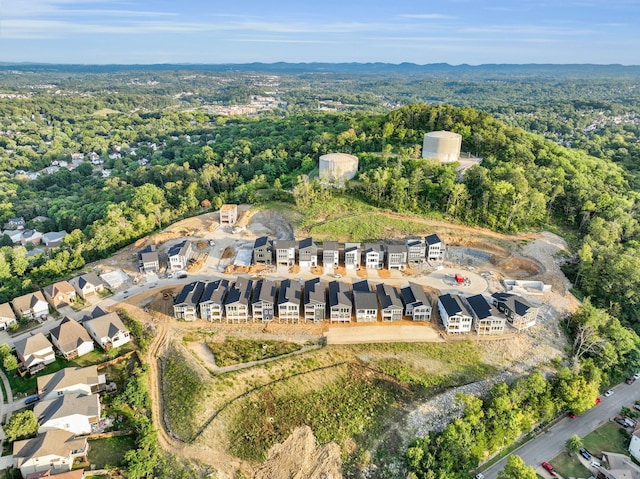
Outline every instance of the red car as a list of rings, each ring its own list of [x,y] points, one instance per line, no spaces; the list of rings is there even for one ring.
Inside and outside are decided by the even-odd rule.
[[[555,477],[556,475],[554,471],[553,470],[553,466],[549,463],[545,461],[541,463],[542,467],[548,471],[551,476]]]

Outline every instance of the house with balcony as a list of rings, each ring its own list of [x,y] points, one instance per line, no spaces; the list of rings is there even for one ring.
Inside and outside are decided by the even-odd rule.
[[[273,249],[275,252],[275,260],[276,266],[283,266],[290,267],[295,265],[296,260],[296,256],[297,242],[293,240],[273,240]]]
[[[333,272],[335,268],[339,267],[339,251],[338,242],[334,241],[324,241],[323,244],[323,265],[325,274],[329,274]]]
[[[385,260],[384,249],[384,245],[379,243],[365,243],[364,248],[364,253],[365,267],[368,269],[380,269],[384,268]]]
[[[380,312],[380,314],[382,321],[397,321],[402,320],[404,308],[398,289],[388,284],[381,283],[376,286],[376,290]]]
[[[17,357],[19,361],[19,371],[34,374],[43,369],[47,365],[55,362],[55,354],[51,342],[40,332],[29,336],[23,339],[16,341],[14,345]]]
[[[318,266],[318,248],[316,243],[310,238],[306,238],[299,241],[298,246],[298,255],[299,257],[298,262],[301,269],[308,271],[312,268]]]
[[[344,283],[336,281],[331,281],[328,286],[328,299],[329,305],[330,323],[337,322],[351,322],[352,310],[353,306],[352,299],[352,295],[348,285]]]
[[[65,359],[70,360],[84,355],[94,350],[94,343],[86,329],[81,326],[78,322],[71,318],[65,317],[60,324],[51,330],[50,334],[52,343]]]
[[[101,410],[99,398],[99,394],[85,395],[79,395],[68,394],[40,401],[35,406],[33,411],[40,425],[37,433],[42,434],[48,431],[55,430],[62,430],[70,432],[76,435],[81,435],[90,434],[100,421]]]
[[[229,281],[225,279],[221,279],[219,280],[207,282],[200,299],[198,307],[199,307],[200,318],[207,321],[211,321],[222,322],[224,315],[224,302],[229,286]]]
[[[219,214],[220,218],[219,219],[220,225],[225,226],[233,226],[236,224],[238,217],[238,205],[234,204],[223,204],[220,209]]]
[[[275,309],[277,290],[277,282],[273,280],[264,279],[257,281],[252,295],[251,306],[253,321],[260,322],[272,322],[275,317]]]
[[[424,290],[422,286],[416,283],[409,282],[409,285],[401,287],[401,297],[405,308],[404,315],[410,317],[415,321],[430,321],[432,312],[431,300]]]
[[[65,368],[47,375],[37,377],[37,390],[38,394],[42,400],[53,398],[68,394],[73,395],[85,395],[98,394],[106,389],[106,378],[104,374],[99,374],[96,365],[85,367],[75,367]]]
[[[168,269],[171,271],[175,271],[186,270],[190,260],[193,258],[195,252],[193,242],[185,240],[170,247],[168,251]]]
[[[198,305],[205,287],[205,282],[201,281],[196,281],[185,285],[175,299],[173,307],[174,311],[174,317],[178,319],[182,319],[186,321],[195,321],[198,317]]]
[[[77,293],[74,287],[67,281],[59,281],[43,288],[43,292],[45,297],[51,306],[56,310],[61,307],[70,306],[76,302]]]
[[[426,253],[426,257],[427,261],[432,262],[439,262],[444,259],[444,255],[446,250],[445,245],[437,234],[432,234],[425,237]]]
[[[318,278],[313,278],[304,283],[303,301],[304,307],[304,316],[305,322],[311,322],[316,323],[324,321],[326,318],[326,309],[327,303],[326,298],[327,290],[327,285]]]
[[[231,285],[225,297],[224,303],[225,309],[225,317],[227,323],[248,323],[250,318],[250,309],[251,295],[253,287],[253,281],[247,278],[240,277]]]
[[[32,439],[13,442],[13,450],[14,466],[21,471],[23,479],[32,473],[44,472],[49,470],[52,475],[71,471],[75,458],[85,458],[88,451],[87,437],[76,438],[74,433],[58,429],[45,432]]]
[[[493,305],[506,316],[507,320],[515,329],[520,331],[531,327],[536,324],[539,308],[534,306],[525,298],[517,294],[500,292],[492,294]]]
[[[254,243],[253,250],[253,264],[256,265],[260,264],[265,265],[271,265],[273,261],[273,252],[272,245],[267,236],[263,236],[256,239]]]
[[[157,273],[160,269],[160,263],[158,251],[156,249],[155,245],[150,244],[143,249],[139,251],[137,255],[138,259],[138,267],[140,272],[144,274],[149,273]]]
[[[119,347],[129,342],[131,338],[129,330],[124,325],[117,313],[113,312],[84,321],[83,325],[87,330],[89,334],[100,347],[106,351],[112,348]]]
[[[391,245],[386,246],[387,269],[391,270],[395,269],[403,272],[406,268],[407,262],[407,249],[405,245]]]
[[[420,238],[406,238],[405,243],[407,250],[407,262],[412,265],[416,265],[424,262],[426,255],[426,247],[424,241]]]
[[[361,265],[362,252],[361,248],[361,244],[356,242],[349,242],[345,243],[344,250],[344,262],[346,270],[359,270]]]
[[[438,297],[438,309],[446,332],[450,334],[457,334],[470,332],[473,320],[473,316],[463,299],[458,295],[452,295],[448,293]]]
[[[36,319],[48,315],[49,311],[49,305],[42,292],[38,291],[36,292],[26,294],[13,299],[11,303],[16,314],[19,318]]]
[[[356,322],[376,322],[378,317],[378,304],[376,294],[372,292],[367,280],[363,280],[352,284],[352,291],[354,310]]]
[[[478,335],[491,335],[502,334],[505,328],[506,318],[494,305],[487,301],[482,294],[478,294],[465,298],[470,307],[470,310],[473,316],[474,329]]]
[[[278,318],[280,323],[300,323],[300,310],[302,298],[301,284],[296,280],[287,279],[280,282],[277,305],[278,309]]]

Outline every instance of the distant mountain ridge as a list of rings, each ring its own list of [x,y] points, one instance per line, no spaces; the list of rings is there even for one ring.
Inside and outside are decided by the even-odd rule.
[[[640,75],[640,65],[562,64],[510,64],[452,65],[445,63],[422,64],[406,63],[395,64],[378,62],[372,63],[289,63],[285,62],[267,63],[260,62],[232,64],[133,64],[129,65],[113,64],[101,65],[79,64],[10,63],[0,62],[0,71],[35,71],[44,72],[48,71],[90,73],[107,73],[119,71],[152,71],[181,70],[220,71],[249,71],[298,74],[303,73],[420,73],[443,74],[501,74],[509,76],[547,76],[557,74],[574,76],[595,75],[599,76]]]

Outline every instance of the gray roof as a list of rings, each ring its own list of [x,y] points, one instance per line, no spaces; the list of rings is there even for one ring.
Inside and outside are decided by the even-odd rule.
[[[500,303],[504,304],[508,309],[514,312],[520,316],[524,316],[534,306],[529,303],[526,299],[521,296],[510,293],[506,293],[493,293],[492,296],[494,298]]]
[[[277,286],[277,282],[273,280],[266,279],[257,281],[253,292],[252,299],[252,303],[265,302],[274,304],[276,299]]]
[[[39,394],[45,394],[53,391],[62,389],[79,384],[84,384],[89,386],[99,384],[99,376],[96,365],[86,367],[66,368],[45,376],[41,376],[37,378],[37,388]]]
[[[443,295],[439,296],[439,302],[441,302],[448,316],[451,316],[459,314],[463,314],[468,316],[472,316],[471,315],[467,308],[461,300],[461,298],[457,295],[452,295],[448,293]]]
[[[34,408],[34,413],[40,425],[50,420],[69,416],[77,414],[85,416],[98,416],[100,411],[99,400],[99,396],[96,394],[87,395],[67,394],[50,399],[38,402]]]
[[[197,282],[192,282],[184,286],[176,298],[174,304],[177,305],[193,306],[194,308],[199,303],[201,296],[205,287],[206,283],[202,281],[195,281]]]
[[[379,303],[382,309],[386,309],[392,307],[403,309],[403,304],[398,291],[395,287],[385,284],[381,283],[376,286],[376,290]]]
[[[16,441],[13,446],[13,454],[17,461],[18,468],[25,462],[33,458],[54,455],[62,457],[69,457],[72,451],[80,450],[86,448],[86,437],[75,439],[74,434],[63,430],[52,430],[38,435],[32,439],[21,441]]]
[[[179,255],[184,257],[187,253],[187,252],[190,247],[190,242],[186,240],[184,240],[181,242],[176,244],[169,248],[168,252],[168,256],[170,257]]]
[[[370,291],[365,291],[353,290],[354,305],[356,310],[360,310],[364,309],[369,310],[378,310],[378,304],[376,294]]]
[[[329,303],[330,307],[341,306],[339,305],[352,307],[351,292],[348,286],[344,283],[336,281],[331,281],[328,286],[329,288]]]
[[[300,305],[302,296],[301,291],[300,285],[297,280],[293,281],[290,279],[286,279],[281,282],[278,297],[278,304],[291,303]]]
[[[427,245],[433,245],[442,242],[438,235],[436,234],[432,234],[425,237],[425,241]]]
[[[249,305],[252,289],[253,283],[251,279],[239,277],[233,284],[229,289],[223,304],[227,305],[237,303],[245,305]]]
[[[36,292],[27,294],[13,299],[12,304],[15,310],[20,314],[23,312],[28,311],[36,305],[40,301],[47,303],[41,291]]]
[[[274,240],[273,245],[274,249],[296,249],[298,244],[295,240]]]
[[[254,243],[254,248],[256,248],[263,247],[268,245],[268,238],[267,236],[257,237]]]
[[[414,248],[418,248],[423,246],[423,240],[420,238],[415,238],[409,237],[405,239],[405,243],[407,247]]]
[[[42,238],[44,243],[52,242],[56,242],[60,241],[67,235],[67,231],[61,230],[63,231],[54,232],[50,232],[43,234]]]
[[[206,302],[210,301],[217,304],[223,304],[224,299],[229,286],[229,281],[225,279],[213,281],[211,282],[207,282],[205,287],[200,298],[200,303]]]
[[[336,241],[324,241],[323,244],[323,252],[326,251],[338,251],[338,242]]]
[[[300,240],[298,244],[298,248],[301,250],[302,249],[309,248],[312,250],[317,250],[317,246],[315,242],[314,242],[312,238],[306,238],[301,240]]]
[[[128,331],[117,314],[118,313],[114,312],[85,321],[85,324],[90,324],[97,333],[99,338],[103,338],[106,337],[111,338],[118,334],[119,331]]]
[[[46,348],[51,348],[53,351],[53,346],[45,336],[40,332],[15,342],[15,349],[19,356],[26,358],[31,355]]]
[[[404,245],[400,245],[390,244],[392,245],[387,245],[387,249],[388,253],[392,254],[399,253],[407,253],[407,247]]]
[[[84,289],[87,284],[90,284],[95,286],[104,285],[104,281],[99,278],[95,273],[86,273],[70,279],[69,282],[72,284],[76,284],[80,289]]]
[[[497,316],[498,312],[496,308],[492,305],[488,303],[482,294],[478,294],[466,298],[467,301],[472,311],[477,318],[481,320],[488,318],[492,316]]]
[[[59,325],[51,330],[51,337],[56,339],[64,353],[75,350],[84,343],[88,342],[91,343],[92,341],[87,331],[78,322],[71,318],[65,317]]]
[[[315,278],[306,281],[304,285],[304,304],[317,303],[326,304],[326,284],[319,279],[321,278]]]
[[[413,282],[409,282],[409,285],[401,288],[401,296],[403,301],[405,305],[409,304],[413,304],[414,306],[425,305],[431,306],[431,301],[425,292],[422,286]]]
[[[384,245],[380,243],[366,243],[365,242],[364,247],[365,254],[369,252],[375,252],[382,253],[384,248]]]

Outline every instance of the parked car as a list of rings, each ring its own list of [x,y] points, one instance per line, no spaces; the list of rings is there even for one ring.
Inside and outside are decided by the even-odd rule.
[[[479,473],[474,476],[474,479],[484,479],[485,476],[481,473]]]
[[[542,465],[543,468],[548,471],[548,472],[551,476],[555,477],[556,475],[551,464],[545,461],[543,461],[541,465]]]
[[[601,399],[600,397],[596,397],[595,401],[595,405],[597,405],[601,403]]]
[[[614,391],[612,390],[608,390],[603,394],[605,398],[606,397],[609,397],[614,394]]]
[[[628,428],[626,427],[631,427],[624,419],[620,417],[613,418],[615,422],[623,427]]]
[[[585,459],[590,460],[591,458],[591,454],[584,448],[580,448],[579,452]]]
[[[40,399],[39,395],[35,395],[33,396],[27,397],[24,402],[25,405],[29,405],[34,403],[40,400]]]
[[[634,406],[634,410],[635,409],[638,411],[640,411],[640,405],[638,404],[634,404],[633,408]]]
[[[342,274],[337,273],[335,274],[331,275],[335,278],[342,278]]]
[[[601,466],[600,462],[593,460],[592,459],[591,464],[590,462],[591,467],[597,468],[601,467]]]
[[[568,411],[568,416],[572,419],[576,418],[577,416],[576,414],[570,411],[569,413]]]
[[[209,246],[215,246],[215,242],[213,240],[209,240]]]
[[[635,382],[636,378],[632,376],[630,377],[629,377],[625,380],[626,384],[633,384],[631,383]]]
[[[632,376],[634,379],[635,380],[640,379],[640,373],[636,373]]]

